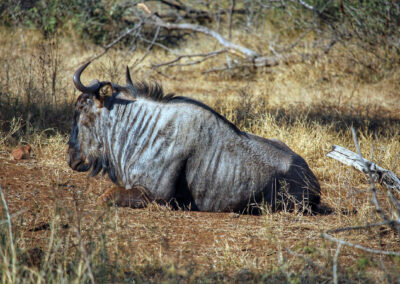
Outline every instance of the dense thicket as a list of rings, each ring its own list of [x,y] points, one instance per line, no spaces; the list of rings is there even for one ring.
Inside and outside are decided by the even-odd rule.
[[[358,39],[363,46],[368,47],[384,44],[391,48],[398,50],[400,45],[400,3],[396,1],[373,0],[369,1],[361,0],[288,0],[276,1],[272,0],[244,1],[229,0],[225,1],[171,1],[161,0],[159,1],[149,1],[149,5],[153,5],[159,15],[170,21],[177,22],[188,21],[208,25],[215,24],[212,28],[220,29],[226,26],[220,23],[229,21],[229,14],[233,15],[233,25],[240,28],[244,28],[248,32],[254,32],[267,21],[288,29],[312,29],[319,32],[329,32],[335,40]],[[0,4],[0,20],[2,25],[13,26],[28,26],[39,30],[47,36],[58,31],[67,31],[72,28],[79,36],[99,44],[104,44],[118,36],[121,32],[134,25],[140,16],[140,12],[136,7],[137,3],[147,1],[65,0],[3,0]]]

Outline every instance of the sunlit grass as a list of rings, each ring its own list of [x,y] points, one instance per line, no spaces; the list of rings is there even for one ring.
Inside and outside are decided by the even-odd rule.
[[[123,49],[110,50],[107,54],[92,63],[82,77],[85,84],[93,79],[110,80],[123,85],[126,65],[131,66],[133,80],[160,81],[166,91],[195,98],[208,104],[244,130],[268,138],[279,138],[304,158],[322,185],[322,201],[334,214],[311,216],[293,212],[266,213],[261,216],[175,211],[167,207],[154,204],[140,210],[125,208],[101,208],[96,205],[96,198],[111,185],[106,177],[87,178],[85,173],[71,172],[66,162],[68,133],[73,103],[77,95],[72,82],[72,74],[79,65],[101,51],[99,47],[60,37],[56,48],[33,32],[21,30],[11,39],[5,36],[0,37],[0,60],[8,64],[1,64],[0,181],[12,215],[13,241],[9,237],[8,226],[1,224],[0,276],[3,282],[90,282],[92,274],[96,282],[143,281],[195,282],[250,281],[312,283],[332,280],[332,260],[337,246],[321,238],[321,232],[337,227],[361,225],[379,220],[369,199],[368,184],[365,176],[325,156],[334,143],[355,150],[349,127],[356,126],[363,155],[383,167],[399,173],[400,131],[399,72],[394,69],[379,81],[370,80],[365,72],[365,66],[350,61],[346,50],[339,45],[327,55],[321,55],[317,60],[254,70],[235,70],[230,73],[201,73],[226,62],[224,55],[196,66],[168,68],[152,71],[151,63],[173,59],[157,48],[138,67],[134,63],[145,54],[141,50],[133,53]],[[344,248],[339,259],[340,280],[351,282],[380,281],[389,283],[399,277],[399,262],[397,258],[365,255],[351,248]],[[344,239],[372,247],[399,251],[398,236],[384,228],[338,234]],[[49,97],[51,85],[41,81],[49,69],[38,60],[46,48],[49,54],[58,54],[57,99]],[[16,163],[9,155],[12,148],[22,143],[30,143],[33,148],[33,159]],[[200,36],[185,43],[180,53],[207,52],[210,45]],[[235,31],[234,36],[251,46],[253,40]],[[296,52],[310,51],[311,43],[297,47]],[[25,46],[17,39],[20,32],[24,34]],[[12,242],[18,259],[12,262]],[[17,268],[18,280],[13,279],[12,268]],[[289,253],[287,248],[313,262]],[[31,119],[27,111],[34,108]],[[357,57],[368,56],[360,51]],[[379,67],[374,57],[371,62]]]

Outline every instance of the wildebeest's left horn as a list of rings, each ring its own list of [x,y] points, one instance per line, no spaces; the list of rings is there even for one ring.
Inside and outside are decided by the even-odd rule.
[[[126,70],[126,81],[127,85],[133,86],[133,84],[130,74],[129,68],[127,65]]]
[[[92,61],[90,61],[85,64],[77,69],[74,74],[73,79],[75,86],[78,90],[82,92],[91,94],[95,93],[100,89],[101,85],[98,81],[87,87],[83,85],[80,79],[81,75],[81,74],[91,62]]]

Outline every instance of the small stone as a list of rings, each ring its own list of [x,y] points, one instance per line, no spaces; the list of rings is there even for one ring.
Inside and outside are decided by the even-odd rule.
[[[12,151],[12,155],[15,160],[28,159],[30,158],[31,149],[32,149],[30,145],[24,145],[16,148]]]

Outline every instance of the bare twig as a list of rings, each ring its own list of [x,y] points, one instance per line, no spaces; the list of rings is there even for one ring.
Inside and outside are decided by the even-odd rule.
[[[387,255],[394,256],[400,256],[400,252],[388,251],[382,250],[378,250],[369,248],[356,244],[351,243],[340,239],[335,238],[330,235],[326,233],[322,233],[323,237],[329,240],[337,243],[341,243],[343,245],[359,249],[370,253],[377,254]]]
[[[298,0],[298,1],[301,5],[307,9],[314,11],[315,11],[315,8],[312,6],[308,4],[304,1],[302,0]]]
[[[137,65],[141,63],[146,58],[150,52],[150,51],[154,45],[156,40],[157,40],[159,34],[160,28],[161,27],[157,27],[157,29],[152,41],[150,43],[146,50],[145,54],[143,55],[141,59],[140,58],[136,64]]]
[[[123,39],[138,29],[142,26],[144,22],[142,21],[141,21],[133,27],[127,30],[118,37],[113,41],[104,47],[103,46],[104,51],[95,56],[90,59],[90,61],[96,60],[102,56],[107,53],[108,50],[118,43]]]
[[[332,39],[324,48],[324,52],[326,55],[337,42],[337,40],[336,39]]]
[[[166,50],[171,53],[175,55],[179,56],[180,54],[172,49],[171,49],[164,45],[160,43],[155,42],[152,44]],[[153,42],[139,35],[139,39],[143,41],[144,42],[149,43]]]
[[[338,258],[341,248],[343,244],[342,243],[338,243],[338,246],[334,257],[333,270],[333,279],[334,284],[338,284],[337,268],[338,262]]]
[[[227,50],[225,49],[221,49],[223,50],[215,51],[207,53],[192,54],[186,55],[180,55],[176,58],[170,61],[158,64],[156,64],[152,65],[152,68],[158,68],[164,66],[183,66],[195,64],[202,62],[210,58],[223,53],[227,52]],[[191,63],[175,64],[173,63],[179,62],[181,59],[186,58],[191,58],[193,57],[203,57],[203,59]]]

